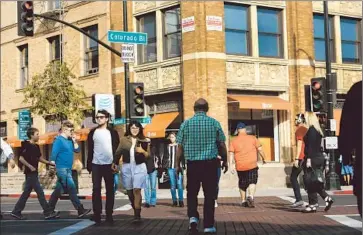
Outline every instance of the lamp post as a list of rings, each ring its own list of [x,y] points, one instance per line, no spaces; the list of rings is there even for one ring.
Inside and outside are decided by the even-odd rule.
[[[130,111],[129,88],[129,65],[128,63],[124,63],[124,67],[125,83],[125,96],[126,120],[126,127],[127,129],[130,122],[130,116],[131,112]],[[126,33],[128,31],[128,27],[127,10],[127,1],[125,0],[123,0],[123,29]]]
[[[334,113],[333,115],[334,107],[334,102],[336,99],[336,81],[333,80],[336,79],[336,76],[332,76],[331,69],[331,58],[330,43],[329,22],[328,5],[328,1],[326,0],[322,3],[324,3],[324,26],[325,42],[326,64],[326,87],[327,95],[326,93],[327,99],[327,119],[328,123],[327,137],[336,137],[335,130],[333,131],[331,128],[331,124],[334,119]],[[340,179],[336,171],[336,166],[335,149],[329,149],[329,156],[330,160],[329,173],[327,174],[326,185],[327,190],[341,190],[340,183]]]

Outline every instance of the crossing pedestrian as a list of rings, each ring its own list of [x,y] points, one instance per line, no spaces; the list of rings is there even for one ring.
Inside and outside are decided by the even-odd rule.
[[[5,162],[8,160],[9,160],[10,166],[11,168],[15,168],[16,165],[14,159],[14,154],[12,149],[10,145],[1,137],[0,138],[0,146],[1,164],[7,163]],[[3,217],[1,213],[1,207],[0,209],[0,221]]]
[[[48,161],[42,157],[39,146],[37,143],[39,139],[39,130],[32,127],[27,130],[27,135],[30,141],[23,141],[21,147],[19,161],[25,166],[24,170],[25,178],[25,187],[23,192],[10,215],[13,217],[21,220],[25,218],[21,213],[24,209],[27,201],[33,189],[37,194],[39,203],[42,207],[45,219],[51,219],[59,216],[59,213],[55,212],[49,205],[45,198],[44,192],[40,184],[38,176],[38,166],[39,162],[54,166],[54,164]]]
[[[236,133],[237,131],[238,135],[231,143],[229,148],[230,154],[230,160],[234,159],[235,165],[235,169],[237,170],[238,178],[238,185],[240,192],[243,207],[248,207],[255,208],[254,196],[256,189],[256,185],[258,181],[258,154],[262,157],[263,162],[265,165],[265,155],[262,146],[256,137],[252,135],[248,135],[246,129],[246,124],[242,122],[237,124]],[[248,196],[246,199],[246,192],[248,189]]]
[[[146,159],[147,173],[148,173],[146,183],[146,187],[144,191],[145,202],[144,207],[147,208],[151,207],[155,207],[157,202],[157,189],[156,191],[157,179],[158,172],[157,170],[158,166],[156,154],[155,146],[151,145],[151,149],[150,156]]]
[[[207,115],[209,108],[208,102],[205,99],[201,98],[195,102],[194,107],[195,115],[191,118],[183,122],[178,133],[176,142],[178,143],[177,161],[176,165],[178,173],[182,172],[181,163],[183,155],[187,163],[187,200],[189,223],[189,230],[193,233],[197,231],[199,220],[199,214],[197,209],[198,205],[198,195],[201,183],[204,191],[204,207],[203,211],[204,219],[204,233],[216,233],[215,222],[215,203],[217,183],[217,172],[218,164],[217,157],[219,154],[222,158],[222,167],[225,173],[228,169],[227,160],[227,152],[225,144],[226,138],[219,122]]]
[[[64,121],[61,125],[62,130],[59,136],[54,140],[50,160],[56,165],[56,169],[57,181],[55,189],[52,194],[49,200],[49,205],[52,210],[54,210],[59,199],[63,191],[63,189],[67,189],[70,199],[74,207],[78,212],[78,218],[81,218],[88,214],[92,209],[85,209],[81,203],[78,197],[76,187],[72,175],[72,167],[74,159],[74,152],[79,152],[80,150],[79,146],[76,140],[74,133],[74,125],[69,121]]]
[[[167,169],[170,181],[170,188],[172,199],[173,207],[184,207],[184,200],[183,177],[183,171],[178,173],[176,170],[177,168],[177,161],[176,156],[178,149],[178,145],[176,142],[176,134],[173,132],[168,135],[169,142],[170,142],[167,146],[167,151],[168,167]],[[181,167],[184,171],[185,167],[185,161],[183,156],[181,156],[180,168]]]
[[[358,209],[361,217],[362,217],[362,81],[359,81],[352,86],[348,92],[344,104],[342,112],[340,127],[339,144],[339,150],[343,157],[343,164],[348,165],[351,159],[350,159],[353,154],[354,158],[354,178],[352,182],[353,184],[354,194],[357,198]]]
[[[301,195],[299,181],[298,183],[298,178],[300,174],[302,171],[302,165],[304,161],[304,139],[303,139],[308,129],[306,125],[304,114],[301,113],[296,115],[295,120],[296,129],[295,133],[296,143],[296,152],[297,154],[295,158],[290,177],[290,180],[293,188],[294,194],[296,200],[291,206],[292,208],[296,208],[304,205],[304,202]]]
[[[141,219],[141,209],[142,197],[141,190],[146,188],[147,170],[146,164],[146,160],[150,155],[150,140],[145,137],[143,133],[143,128],[139,121],[132,120],[127,129],[125,136],[121,138],[120,143],[115,155],[117,163],[122,156],[123,165],[122,166],[121,173],[123,185],[127,191],[128,196],[132,207],[134,210],[134,218],[133,222],[139,222]]]
[[[118,162],[116,159],[115,154],[120,142],[118,132],[109,126],[110,114],[107,110],[98,110],[96,116],[97,127],[92,129],[89,134],[87,139],[88,149],[87,169],[89,173],[92,173],[92,181],[93,185],[92,192],[92,202],[94,215],[93,219],[97,226],[101,223],[102,205],[101,188],[102,178],[105,182],[106,192],[106,222],[112,224],[113,222],[113,211],[115,194],[114,183],[114,175],[117,171]]]
[[[324,188],[324,184],[325,182],[323,173],[325,165],[325,158],[322,151],[321,145],[324,134],[322,130],[318,119],[315,113],[311,112],[307,112],[305,115],[308,130],[304,137],[304,141],[305,145],[304,149],[305,157],[304,172],[305,186],[307,190],[309,200],[309,204],[303,212],[306,213],[313,213],[317,211],[318,203],[318,194],[323,198],[326,204],[325,211],[328,211],[331,207],[334,201],[326,192]]]

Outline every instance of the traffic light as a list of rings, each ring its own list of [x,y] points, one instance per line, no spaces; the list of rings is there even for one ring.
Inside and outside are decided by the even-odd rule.
[[[34,16],[33,5],[33,1],[18,1],[17,4],[17,10],[18,18],[17,16],[18,22],[17,21],[18,26],[18,36],[33,36],[34,34]]]
[[[144,92],[144,84],[142,83],[130,83],[130,101],[129,99],[130,105],[130,110],[131,118],[134,117],[144,117],[145,115],[145,111]]]
[[[326,85],[325,78],[323,77],[318,77],[320,78],[315,78],[311,79],[311,86],[310,84],[311,90],[311,107],[313,112],[322,113],[326,113],[327,111],[326,92]]]

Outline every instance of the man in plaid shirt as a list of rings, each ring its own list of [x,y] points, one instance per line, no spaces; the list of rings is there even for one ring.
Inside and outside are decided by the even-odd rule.
[[[179,145],[177,157],[178,167],[181,160],[180,156],[184,155],[187,165],[187,199],[188,205],[189,229],[193,232],[197,231],[199,219],[199,214],[197,210],[198,202],[197,198],[200,188],[201,182],[204,193],[204,233],[215,233],[214,220],[215,204],[217,181],[217,173],[219,161],[217,160],[217,156],[221,156],[222,167],[225,173],[228,169],[227,160],[227,152],[225,143],[226,139],[220,124],[218,121],[206,115],[209,108],[207,101],[204,99],[198,99],[195,103],[194,107],[195,115],[191,118],[182,124],[177,136],[177,142]],[[181,172],[180,166],[177,168],[177,172]]]

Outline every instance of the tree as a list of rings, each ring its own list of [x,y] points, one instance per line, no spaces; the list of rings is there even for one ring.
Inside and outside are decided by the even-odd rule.
[[[92,108],[86,103],[84,99],[86,95],[81,86],[72,84],[71,80],[77,78],[70,70],[65,63],[55,62],[51,62],[46,67],[43,73],[33,77],[30,84],[24,89],[24,99],[23,103],[30,103],[31,105],[30,111],[35,114],[47,118],[48,121],[53,122],[60,122],[67,119],[71,120],[77,124],[81,123],[84,117],[84,110],[88,110]]]

